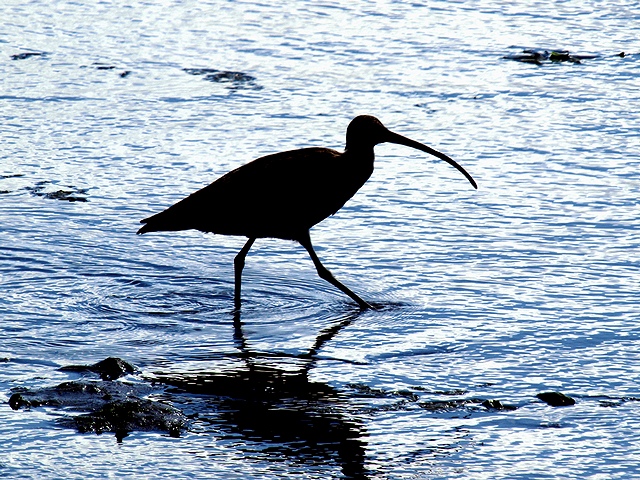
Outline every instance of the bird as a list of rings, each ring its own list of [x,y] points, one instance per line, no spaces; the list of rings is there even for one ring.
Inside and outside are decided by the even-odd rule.
[[[391,131],[374,116],[360,114],[350,122],[347,129],[345,150],[341,153],[333,149],[313,147],[281,152],[261,157],[230,171],[207,186],[195,192],[159,213],[141,220],[142,226],[136,233],[189,230],[193,229],[208,233],[246,237],[247,241],[234,259],[234,308],[240,311],[242,274],[248,252],[258,238],[274,238],[298,242],[308,253],[320,278],[324,279],[350,297],[362,309],[374,309],[371,305],[335,278],[319,259],[311,242],[310,229],[342,208],[370,178],[374,169],[374,146],[385,142],[403,145],[425,152],[450,164],[463,174],[476,190],[478,185],[465,169],[447,155],[423,144]]]

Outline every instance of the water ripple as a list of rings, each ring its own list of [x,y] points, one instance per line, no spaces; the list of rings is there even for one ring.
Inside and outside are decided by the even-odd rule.
[[[194,430],[178,440],[147,432],[129,436],[115,458],[112,438],[52,428],[56,410],[0,411],[0,476],[27,478],[101,478],[105,471],[125,477],[236,478],[282,478],[297,474],[311,478],[630,478],[640,458],[634,423],[638,411],[637,358],[640,334],[637,328],[639,152],[637,109],[638,86],[637,7],[631,3],[575,2],[514,4],[485,0],[469,3],[333,2],[150,2],[139,4],[57,2],[55,6],[6,1],[0,63],[3,81],[0,180],[0,398],[7,401],[13,387],[40,387],[70,380],[71,373],[57,371],[58,365],[91,364],[110,356],[121,356],[141,369],[141,382],[155,375],[216,380],[219,385],[267,384],[270,398],[241,398],[221,389],[204,393],[164,392],[163,396],[193,416]],[[480,185],[476,192],[447,164],[402,146],[378,145],[372,179],[337,213],[311,230],[319,257],[337,278],[379,309],[363,312],[338,290],[318,277],[304,249],[290,242],[259,240],[246,261],[241,315],[233,309],[233,258],[245,240],[187,232],[135,236],[139,222],[255,157],[310,145],[343,149],[348,120],[362,113],[374,114],[393,130],[444,151],[471,172]],[[599,58],[536,65],[502,59],[524,49],[556,49]],[[351,458],[334,444],[313,448],[310,436],[292,435],[291,424],[302,431],[347,432],[357,445]],[[557,390],[577,399],[575,406],[554,408],[539,401],[536,394]],[[485,408],[477,399],[498,401],[517,410]],[[265,435],[257,417],[287,438]],[[292,395],[292,377],[306,387]]]

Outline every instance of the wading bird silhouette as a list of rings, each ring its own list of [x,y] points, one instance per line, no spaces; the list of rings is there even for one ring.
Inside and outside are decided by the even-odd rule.
[[[241,279],[246,256],[256,239],[269,237],[297,241],[305,248],[312,260],[319,276],[345,293],[364,310],[373,307],[336,279],[321,263],[312,246],[309,229],[336,212],[364,185],[374,171],[374,146],[385,142],[403,145],[420,150],[445,161],[461,172],[477,190],[477,185],[468,172],[448,156],[425,145],[390,131],[376,117],[363,115],[353,119],[347,128],[345,152],[341,153],[327,148],[307,148],[273,154],[259,158],[230,172],[163,211],[140,221],[145,225],[138,230],[138,234],[157,231],[176,231],[192,229],[223,235],[245,236],[249,239],[234,259],[235,288],[234,301],[238,310],[241,303]]]

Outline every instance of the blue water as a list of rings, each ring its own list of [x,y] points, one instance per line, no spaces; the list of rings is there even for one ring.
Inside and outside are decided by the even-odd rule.
[[[0,359],[0,475],[4,478],[344,478],[401,479],[632,478],[640,475],[639,398],[640,173],[640,70],[639,11],[635,2],[428,2],[192,2],[150,1],[130,7],[121,2],[8,2],[0,5]],[[464,166],[480,184],[477,192],[451,167],[418,151],[395,145],[376,146],[376,172],[359,193],[337,214],[313,228],[310,235],[325,266],[363,298],[385,308],[360,314],[349,299],[319,277],[301,246],[280,240],[258,240],[246,260],[241,344],[233,325],[233,258],[245,240],[190,232],[135,235],[139,222],[255,157],[310,145],[343,149],[346,126],[358,114],[373,114],[392,130],[445,152]],[[79,378],[58,368],[118,356],[136,365],[140,372],[127,380],[142,381],[159,374],[230,376],[246,368],[241,351],[271,374],[301,372],[315,389],[331,391],[319,406],[305,398],[285,398],[272,409],[301,413],[307,423],[347,429],[356,447],[352,456],[331,445],[308,452],[294,439],[256,432],[231,398],[164,392],[151,397],[198,415],[180,439],[158,432],[133,432],[119,444],[113,435],[80,434],[55,422],[71,412],[51,407],[12,411],[7,403],[14,387],[40,388]],[[503,59],[531,48],[597,56],[583,61],[533,64]],[[430,402],[495,398],[517,410],[489,410],[476,403],[435,410]],[[575,406],[553,408],[535,398],[543,391],[560,391],[576,400]],[[184,68],[240,72],[246,75],[213,82]],[[11,59],[25,51],[43,54]]]

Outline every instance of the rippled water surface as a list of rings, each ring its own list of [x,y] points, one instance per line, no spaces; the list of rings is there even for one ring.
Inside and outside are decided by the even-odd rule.
[[[7,2],[0,5],[0,283],[0,476],[4,478],[355,478],[398,479],[632,478],[640,472],[639,310],[640,82],[639,10],[634,2],[427,2],[144,2]],[[233,316],[233,259],[245,239],[189,232],[134,235],[140,221],[255,157],[310,145],[342,149],[347,123],[358,114],[373,114],[394,131],[431,145],[458,160],[479,181],[477,192],[450,166],[413,149],[387,144],[376,147],[376,172],[359,193],[337,214],[311,229],[319,257],[338,278],[380,309],[361,313],[347,297],[319,278],[303,248],[291,242],[259,239],[246,260],[242,316]],[[214,390],[161,389],[149,397],[186,412],[192,424],[178,439],[161,432],[132,432],[119,444],[113,434],[81,434],[57,421],[74,412],[52,407],[12,410],[7,402],[16,388],[50,387],[84,375],[58,370],[62,366],[94,363],[111,356],[123,358],[139,369],[124,381],[204,379]],[[562,50],[596,58],[532,63],[505,59],[527,50]],[[573,406],[551,407],[535,397],[554,390],[576,399]],[[492,408],[489,399],[514,408]],[[243,394],[249,384],[258,397]]]

